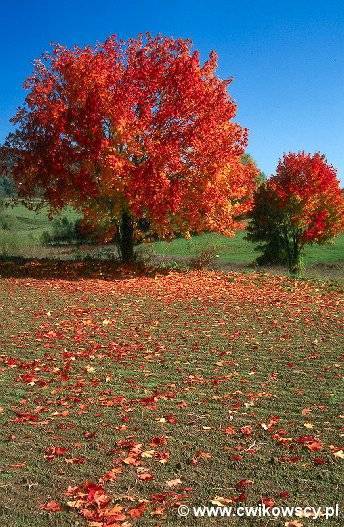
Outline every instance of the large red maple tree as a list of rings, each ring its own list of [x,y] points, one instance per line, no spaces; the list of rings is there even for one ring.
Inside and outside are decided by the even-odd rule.
[[[13,119],[18,129],[8,140],[17,156],[12,170],[21,196],[31,196],[39,191],[54,212],[69,203],[94,219],[106,215],[111,219],[122,258],[127,261],[133,258],[133,247],[138,220],[145,219],[159,235],[165,237],[175,233],[215,231],[231,235],[238,226],[238,218],[249,209],[258,171],[253,163],[243,163],[241,158],[247,144],[247,130],[233,121],[237,109],[227,90],[229,81],[216,77],[217,58],[214,52],[203,65],[188,40],[146,35],[124,42],[114,36],[95,46],[67,48],[58,45],[35,64],[33,75],[24,83],[28,92],[25,104]]]

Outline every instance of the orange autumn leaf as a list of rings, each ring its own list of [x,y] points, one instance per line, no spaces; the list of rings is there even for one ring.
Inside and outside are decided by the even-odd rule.
[[[132,518],[140,518],[144,513],[146,508],[146,504],[143,502],[137,506],[128,510],[128,515]]]
[[[50,512],[56,512],[61,511],[61,506],[58,502],[54,501],[50,501],[46,503],[39,506],[40,509],[43,510]]]
[[[228,435],[232,435],[236,434],[236,429],[234,427],[230,426],[229,426],[225,428],[224,432]]]

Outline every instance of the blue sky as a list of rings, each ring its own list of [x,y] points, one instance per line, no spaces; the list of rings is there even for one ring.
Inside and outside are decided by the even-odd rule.
[[[33,60],[48,48],[51,41],[67,45],[93,43],[115,33],[124,39],[146,31],[177,37],[189,37],[204,58],[214,48],[219,54],[219,75],[224,78],[235,77],[229,91],[238,105],[237,121],[250,129],[248,150],[266,173],[271,175],[282,152],[300,150],[324,152],[344,182],[344,4],[342,0],[284,1],[210,0],[206,1],[156,0],[99,1],[79,0],[1,0],[0,27],[0,142],[10,130],[9,119],[24,99],[23,80],[31,73]]]

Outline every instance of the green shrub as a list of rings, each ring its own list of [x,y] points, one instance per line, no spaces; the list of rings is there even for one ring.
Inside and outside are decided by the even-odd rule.
[[[70,243],[74,242],[79,241],[77,232],[76,231],[76,221],[70,220],[65,216],[62,217],[54,219],[52,222],[52,227],[51,231],[45,231],[42,233],[40,241],[41,241],[42,245],[53,245],[63,243]]]
[[[16,255],[18,251],[18,245],[15,240],[14,238],[12,239],[7,240],[9,241],[3,241],[5,240],[0,241],[0,259],[5,260],[12,257]]]

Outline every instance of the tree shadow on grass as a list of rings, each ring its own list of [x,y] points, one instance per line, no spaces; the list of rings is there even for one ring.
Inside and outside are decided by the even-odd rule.
[[[168,274],[172,271],[183,273],[193,270],[188,259],[184,257],[165,258],[161,257],[155,260],[152,265],[146,265],[139,262],[132,265],[124,265],[118,260],[103,260],[94,258],[78,260],[66,260],[54,258],[30,258],[9,256],[0,258],[0,278],[24,278],[42,280],[66,280],[73,281],[85,279],[92,279],[110,281],[134,278],[141,276],[163,276]],[[215,265],[206,267],[210,270],[227,273],[261,273],[265,274],[289,276],[287,269],[275,266],[271,267],[258,267],[252,264],[229,263],[219,262]],[[338,281],[340,285],[344,283],[344,265],[342,261],[335,264],[319,264],[311,266],[307,269],[303,277],[309,279]]]
[[[141,265],[124,265],[117,260],[109,261],[93,260],[75,260],[71,261],[52,259],[36,259],[20,257],[8,257],[0,259],[0,278],[26,278],[42,280],[68,280],[72,281],[85,279],[116,280],[135,278],[139,276],[148,276],[165,275],[169,273],[170,269],[162,269],[150,267],[145,267]]]

